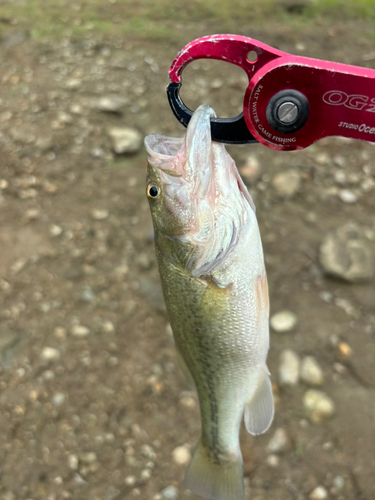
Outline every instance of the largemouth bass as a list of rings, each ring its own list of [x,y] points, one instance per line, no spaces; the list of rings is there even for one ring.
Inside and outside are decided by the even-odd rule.
[[[244,494],[242,459],[239,443],[239,432],[243,414],[247,431],[255,435],[265,432],[272,422],[274,411],[273,397],[266,359],[269,346],[269,306],[267,281],[260,235],[253,202],[241,179],[234,162],[222,144],[211,142],[210,117],[216,115],[208,105],[200,105],[191,119],[184,139],[171,138],[159,135],[150,135],[144,140],[148,152],[147,191],[154,228],[157,259],[165,301],[174,336],[178,360],[186,376],[197,391],[200,406],[202,435],[186,471],[184,487],[199,495],[216,500],[243,500]]]

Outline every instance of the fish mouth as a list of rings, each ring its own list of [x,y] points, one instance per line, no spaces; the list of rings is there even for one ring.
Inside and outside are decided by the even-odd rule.
[[[173,177],[183,177],[186,182],[190,185],[191,194],[197,195],[199,198],[203,198],[207,193],[210,182],[210,174],[212,170],[212,149],[211,128],[210,119],[217,116],[212,108],[206,104],[201,104],[194,113],[188,125],[185,138],[177,138],[169,137],[158,134],[150,135],[145,138],[145,146],[149,156],[149,163],[154,167],[166,174]]]

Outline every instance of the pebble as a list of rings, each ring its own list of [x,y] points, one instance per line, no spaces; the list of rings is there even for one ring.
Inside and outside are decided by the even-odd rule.
[[[273,454],[271,454],[267,456],[266,462],[269,466],[273,468],[277,468],[278,467],[280,463],[280,459],[277,455]]]
[[[194,398],[189,396],[184,396],[179,400],[179,404],[185,408],[192,409],[194,409],[196,406],[196,402]]]
[[[339,489],[339,490],[344,488],[345,484],[345,481],[343,477],[339,476],[335,476],[333,480],[333,484],[335,488]]]
[[[324,380],[323,372],[321,368],[315,358],[311,356],[307,356],[302,359],[300,371],[300,375],[302,380],[306,383],[313,386],[320,386],[323,384]]]
[[[186,447],[184,446],[180,446],[176,448],[175,448],[172,453],[173,460],[174,460],[176,464],[181,465],[185,465],[190,462],[191,456],[190,450]]]
[[[179,490],[174,486],[170,485],[163,489],[161,492],[162,497],[168,500],[174,500],[178,498],[179,494]]]
[[[281,428],[278,428],[269,442],[267,447],[270,452],[274,454],[276,453],[280,453],[286,450],[289,446],[289,439],[285,429]]]
[[[82,325],[74,325],[71,330],[71,334],[74,336],[79,337],[87,337],[90,333],[90,329]]]
[[[303,405],[310,419],[313,423],[317,423],[332,416],[335,412],[335,406],[333,401],[327,394],[322,391],[316,390],[311,389],[304,394],[303,401]]]
[[[115,331],[115,327],[112,321],[106,320],[102,325],[102,329],[103,333],[107,334],[114,333]]]
[[[119,127],[113,127],[108,130],[108,134],[110,138],[114,152],[117,154],[132,154],[137,152],[140,150],[142,142],[142,136],[138,130],[132,128],[126,127],[121,128]]]
[[[96,106],[98,110],[105,112],[112,113],[116,113],[120,114],[123,110],[124,106],[128,103],[128,99],[123,97],[117,96],[102,96],[98,101]]]
[[[295,314],[287,310],[278,312],[271,317],[270,322],[272,329],[277,332],[282,333],[290,331],[296,326],[297,322],[297,318]]]
[[[96,295],[95,294],[89,286],[86,286],[83,290],[80,297],[83,302],[91,302],[95,299]]]
[[[41,353],[41,358],[48,361],[53,361],[59,359],[60,355],[59,349],[58,351],[57,349],[50,347],[44,347]]]
[[[293,386],[297,385],[299,380],[300,364],[300,359],[297,353],[290,349],[286,349],[281,352],[280,357],[280,362],[278,372],[278,376],[280,385],[287,386]]]
[[[322,486],[317,486],[311,493],[308,497],[312,500],[324,500],[328,498],[328,494],[326,489]]]
[[[290,198],[294,196],[298,192],[300,188],[301,180],[299,172],[295,170],[291,169],[284,172],[278,174],[272,179],[272,184],[278,195],[279,195],[285,198]]]
[[[358,200],[358,198],[356,194],[352,191],[347,189],[343,189],[338,192],[338,196],[341,201],[347,204],[353,204],[357,202]]]
[[[56,406],[60,406],[65,402],[66,398],[64,394],[59,392],[58,392],[54,394],[52,398],[52,403]]]
[[[133,486],[136,482],[136,477],[132,475],[128,476],[127,476],[124,481],[126,485],[131,486]]]
[[[94,209],[93,211],[92,209],[91,215],[94,220],[102,220],[107,219],[109,215],[109,211],[106,209]]]
[[[374,253],[370,243],[366,238],[362,229],[353,223],[348,223],[325,235],[320,246],[319,255],[320,263],[327,274],[352,282],[370,280],[374,275]]]
[[[254,184],[259,178],[260,174],[260,166],[259,161],[255,155],[249,155],[246,159],[245,163],[238,169],[246,185],[250,185]]]
[[[68,465],[71,470],[76,470],[78,469],[79,459],[78,461],[78,456],[74,454],[70,454],[68,457]]]
[[[92,452],[88,452],[86,453],[82,453],[80,456],[81,461],[85,463],[92,463],[96,461],[97,460],[97,456],[96,453]]]
[[[59,236],[62,234],[63,230],[64,229],[60,226],[55,224],[52,224],[49,229],[50,235],[56,237],[54,236]]]
[[[76,78],[71,78],[66,81],[65,86],[68,90],[76,90],[80,88],[82,83],[80,79]]]

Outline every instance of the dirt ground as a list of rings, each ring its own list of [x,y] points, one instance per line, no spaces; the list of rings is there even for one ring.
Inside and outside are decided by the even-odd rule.
[[[155,132],[181,136],[184,131],[172,115],[166,99],[167,70],[178,49],[196,37],[220,31],[220,27],[203,24],[182,30],[180,43],[138,41],[125,36],[97,36],[92,31],[84,40],[64,39],[39,44],[16,26],[8,26],[0,43],[0,419],[0,500],[74,499],[111,500],[129,499],[198,498],[182,488],[184,468],[173,460],[172,451],[179,446],[193,447],[199,436],[199,413],[197,403],[176,363],[173,342],[160,291],[147,201],[144,195],[146,156],[144,149],[132,156],[114,156],[106,130],[113,125],[135,127],[144,135]],[[257,439],[241,432],[247,500],[307,500],[316,486],[323,485],[329,498],[340,500],[374,500],[375,494],[375,280],[353,285],[327,277],[318,262],[318,246],[326,233],[350,220],[363,227],[372,238],[375,233],[375,190],[362,189],[362,181],[375,178],[375,148],[369,143],[328,138],[301,152],[285,153],[271,151],[259,144],[227,148],[240,166],[250,154],[260,164],[260,178],[249,187],[256,203],[268,272],[272,313],[286,309],[296,314],[298,325],[289,333],[272,332],[269,365],[275,390],[276,414],[272,428]],[[331,25],[299,27],[270,22],[265,30],[249,19],[237,31],[285,51],[375,68],[373,24],[362,21],[337,21]],[[199,61],[186,70],[183,95],[192,108],[207,100],[223,117],[238,114],[246,81],[239,71],[229,72],[225,65]],[[301,382],[292,388],[280,388],[277,375],[281,350],[291,348],[300,356],[313,355],[324,371],[323,391],[333,399],[336,411],[332,418],[316,425],[307,418],[302,401],[308,387]],[[280,197],[271,183],[274,176],[291,168],[298,171],[303,182],[291,200]],[[285,429],[289,441],[276,464],[270,465],[267,445],[277,428]],[[339,199],[335,174],[339,169],[347,172],[349,189],[357,193],[358,201],[349,205]],[[109,94],[126,98],[122,114],[103,113],[96,108],[98,99]],[[352,351],[346,356],[336,345],[344,341]]]

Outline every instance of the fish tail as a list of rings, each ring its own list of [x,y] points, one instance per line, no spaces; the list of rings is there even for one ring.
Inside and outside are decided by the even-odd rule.
[[[242,456],[239,448],[236,454],[221,454],[220,460],[214,460],[200,441],[197,446],[194,452],[190,463],[187,469],[183,485],[187,489],[191,490],[195,494],[215,500],[244,500],[244,490],[243,473]]]

